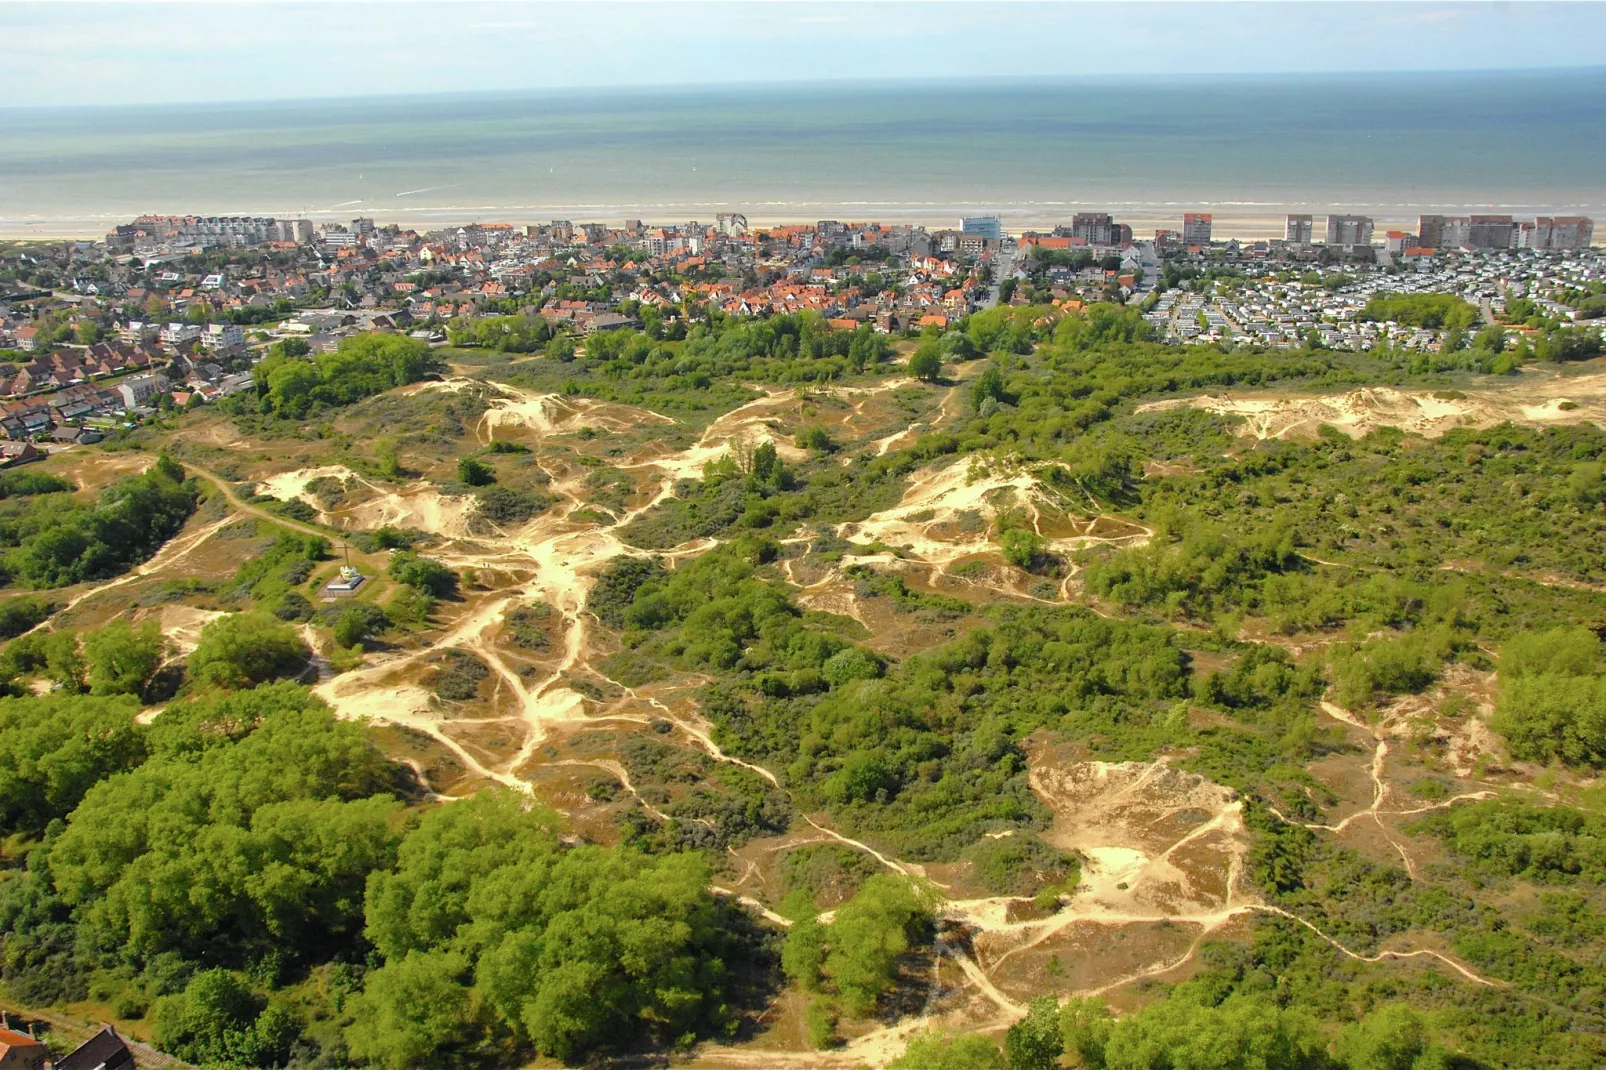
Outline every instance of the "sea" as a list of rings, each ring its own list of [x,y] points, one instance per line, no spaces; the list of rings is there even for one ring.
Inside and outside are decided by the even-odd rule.
[[[1606,214],[1606,68],[1518,72],[1144,77],[989,81],[874,82],[615,91],[558,91],[88,108],[0,109],[0,234],[9,237],[95,236],[142,213],[275,215],[342,221],[361,216],[423,229],[449,223],[620,220],[711,222],[719,212],[742,212],[755,224],[823,219],[952,225],[963,215],[998,214],[1010,230],[1052,225],[1079,211],[1109,211],[1139,232],[1179,225],[1183,211],[1211,211],[1218,236],[1277,237],[1288,212],[1370,214],[1382,228],[1413,228],[1419,213]]]

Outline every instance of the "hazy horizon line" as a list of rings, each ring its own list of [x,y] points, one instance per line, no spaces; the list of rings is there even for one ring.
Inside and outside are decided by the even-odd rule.
[[[1174,85],[1191,82],[1227,83],[1278,80],[1352,82],[1383,77],[1406,80],[1520,76],[1556,78],[1594,74],[1606,76],[1606,63],[1569,66],[1480,67],[1451,68],[1255,71],[1232,72],[1208,71],[1026,75],[985,75],[963,78],[929,76],[882,78],[805,78],[758,82],[741,80],[702,82],[631,83],[577,86],[539,86],[465,90],[407,91],[348,94],[167,101],[0,105],[0,114],[121,111],[222,110],[231,108],[353,103],[375,101],[504,99],[524,96],[559,98],[657,96],[667,93],[689,96],[736,91],[782,92],[801,89],[1007,87],[1132,84]]]

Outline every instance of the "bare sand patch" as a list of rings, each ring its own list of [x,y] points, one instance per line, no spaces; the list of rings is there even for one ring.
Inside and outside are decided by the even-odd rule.
[[[1544,371],[1530,371],[1509,382],[1470,391],[1401,390],[1390,387],[1367,387],[1340,394],[1316,395],[1229,392],[1151,402],[1137,407],[1136,413],[1155,412],[1189,407],[1241,418],[1237,433],[1259,439],[1314,436],[1324,423],[1356,439],[1384,426],[1432,438],[1458,427],[1484,428],[1508,422],[1533,426],[1606,421],[1606,374],[1563,376]]]
[[[256,480],[255,485],[257,493],[271,496],[282,501],[287,501],[305,495],[307,484],[320,479],[331,479],[344,484],[350,481],[356,481],[377,490],[363,478],[346,466],[340,465],[325,465],[316,467],[293,470]]]

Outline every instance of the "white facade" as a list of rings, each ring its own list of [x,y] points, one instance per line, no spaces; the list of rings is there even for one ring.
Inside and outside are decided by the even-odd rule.
[[[203,329],[198,325],[177,322],[168,324],[161,330],[160,339],[164,344],[175,345],[200,338]]]
[[[202,338],[206,345],[212,348],[236,348],[243,347],[245,343],[244,332],[240,326],[232,323],[214,323],[206,325]]]

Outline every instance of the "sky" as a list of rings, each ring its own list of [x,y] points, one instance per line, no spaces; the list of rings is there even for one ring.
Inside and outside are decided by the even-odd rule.
[[[607,2],[531,3],[520,0],[371,0],[367,2],[74,2],[0,2],[0,107],[139,104],[333,97],[384,94],[796,82],[1203,73],[1397,71],[1598,66],[1606,63],[1606,2],[1432,3],[1329,3],[1316,0],[1104,3],[926,2]]]

